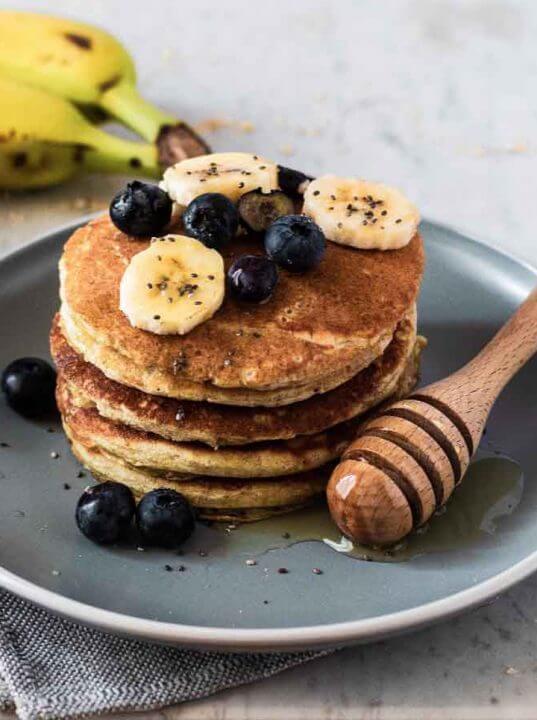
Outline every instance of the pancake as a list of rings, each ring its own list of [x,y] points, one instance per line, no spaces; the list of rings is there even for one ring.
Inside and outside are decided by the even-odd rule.
[[[359,418],[338,424],[323,432],[291,439],[259,442],[237,446],[230,445],[215,449],[198,442],[174,442],[157,435],[103,417],[95,407],[79,406],[60,370],[58,376],[57,397],[60,411],[79,438],[88,444],[113,454],[137,466],[153,467],[166,471],[203,475],[207,474],[222,477],[267,477],[298,473],[321,466],[338,457],[354,437]],[[408,379],[415,379],[415,372],[404,373],[400,395],[405,392]]]
[[[321,500],[332,468],[327,467],[301,474],[287,477],[262,479],[228,480],[220,478],[183,476],[170,473],[161,475],[146,468],[136,467],[116,457],[81,442],[66,422],[64,426],[75,456],[92,474],[99,481],[110,480],[127,484],[138,497],[149,491],[160,487],[173,488],[185,495],[196,509],[199,517],[213,520],[251,522],[286,512],[296,510]]]
[[[168,387],[168,379],[152,366],[142,370],[111,347],[99,344],[72,316],[64,301],[60,309],[60,321],[63,332],[71,345],[89,362],[100,368],[111,379],[155,396],[174,397],[163,390]],[[298,402],[316,395],[325,393],[337,387],[355,375],[360,370],[349,363],[344,369],[309,384],[264,391],[253,391],[242,388],[238,389],[220,388],[208,384],[202,385],[181,380],[181,389],[179,399],[201,402],[205,401],[236,406],[255,407],[275,407]],[[377,349],[380,354],[392,339],[387,336]],[[157,378],[155,393],[148,393],[145,387],[153,382]],[[150,383],[139,383],[140,376],[146,379],[151,375]],[[371,351],[371,362],[375,354]]]
[[[388,345],[400,320],[416,301],[425,260],[421,238],[417,234],[407,246],[397,251],[361,251],[328,242],[325,258],[315,270],[299,275],[280,270],[280,282],[272,299],[264,305],[245,306],[228,295],[216,315],[184,336],[158,336],[132,327],[119,308],[119,282],[132,256],[148,247],[148,241],[130,239],[114,227],[108,217],[100,217],[74,233],[66,244],[60,266],[62,306],[62,327],[71,345],[88,361],[97,366],[107,377],[151,394],[184,399],[242,405],[284,405],[339,386],[378,357]],[[234,241],[223,257],[227,268],[239,254],[260,252],[260,238],[246,235]]]
[[[415,308],[409,316],[400,322],[391,342],[381,357],[346,383],[325,394],[316,396],[302,402],[281,407],[261,409],[178,400],[152,396],[109,379],[93,365],[84,361],[78,353],[70,347],[61,330],[58,317],[54,321],[51,333],[51,352],[63,382],[67,385],[73,402],[80,407],[95,408],[101,416],[116,422],[178,442],[201,442],[217,447],[272,440],[288,440],[300,435],[313,435],[362,414],[396,392],[403,391],[397,386],[406,367],[408,374],[417,375],[417,356],[412,352],[416,339]]]
[[[58,404],[64,420],[80,440],[87,445],[114,455],[137,467],[149,467],[168,472],[238,478],[269,477],[299,473],[319,467],[338,457],[354,437],[356,424],[351,421],[334,427],[326,432],[285,441],[277,441],[238,446],[228,446],[216,450],[202,443],[179,443],[111,421],[99,415],[95,408],[79,408],[73,402],[60,373],[57,390]]]

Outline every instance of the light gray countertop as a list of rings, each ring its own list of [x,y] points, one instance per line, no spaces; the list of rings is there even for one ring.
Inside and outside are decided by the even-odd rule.
[[[283,163],[315,173],[334,172],[378,179],[402,187],[429,217],[449,223],[537,265],[534,210],[537,184],[535,125],[537,114],[537,3],[494,0],[387,0],[383,2],[311,0],[256,2],[249,0],[210,1],[128,0],[12,0],[6,6],[52,11],[101,24],[119,35],[136,56],[141,86],[148,97],[202,128],[214,148],[254,150]],[[537,581],[536,577],[515,588],[492,605],[420,633],[371,646],[349,649],[266,682],[220,694],[214,698],[143,717],[245,720],[371,718],[383,720],[537,719]],[[87,177],[52,190],[22,195],[0,195],[0,252],[29,241],[33,236],[106,205],[122,179]]]

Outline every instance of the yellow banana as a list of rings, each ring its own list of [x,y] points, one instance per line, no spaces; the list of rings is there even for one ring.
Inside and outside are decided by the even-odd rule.
[[[188,157],[210,152],[208,146],[189,126],[145,101],[137,91],[134,65],[126,49],[110,34],[92,26],[62,18],[35,13],[1,10],[0,15],[0,73],[20,82],[40,88],[80,104],[98,106],[125,123],[148,141],[157,143],[162,164],[168,165]]]
[[[56,184],[82,169],[110,172],[132,173],[157,177],[161,173],[156,149],[153,145],[125,140],[107,133],[91,124],[72,104],[60,97],[51,95],[39,89],[19,84],[0,75],[0,189],[18,189]]]

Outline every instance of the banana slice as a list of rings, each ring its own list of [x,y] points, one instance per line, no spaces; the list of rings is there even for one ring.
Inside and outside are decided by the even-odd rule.
[[[400,248],[408,244],[416,232],[420,219],[418,209],[397,189],[381,184],[356,179],[325,175],[311,182],[305,191],[303,213],[311,217],[321,228],[329,240],[341,244],[363,249],[391,250]]]
[[[267,193],[278,188],[278,166],[260,156],[246,153],[232,152],[210,154],[184,160],[166,170],[160,185],[179,206],[187,206],[195,197],[208,192],[219,192],[236,203],[242,195],[253,190],[259,189],[263,192]]]
[[[214,250],[208,248],[196,239],[180,235],[168,235],[161,238],[154,238],[147,249],[135,255],[124,272],[120,285],[120,309],[128,318],[132,326],[157,334],[186,334],[196,326],[212,317],[224,300],[225,279],[223,257]]]

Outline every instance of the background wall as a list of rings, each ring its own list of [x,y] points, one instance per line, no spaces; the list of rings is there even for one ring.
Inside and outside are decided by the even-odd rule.
[[[195,0],[53,0],[12,0],[0,6],[46,11],[94,22],[117,34],[136,57],[141,87],[150,99],[179,114],[205,132],[214,148],[254,150],[313,173],[329,171],[359,175],[399,185],[420,205],[423,214],[455,225],[531,259],[535,232],[532,210],[537,180],[535,125],[537,114],[537,3],[490,0],[385,0],[379,2],[356,0],[273,0],[266,2],[251,0]],[[34,194],[30,202],[24,197],[0,198],[0,222],[15,228],[25,214],[24,240],[50,226],[106,203],[121,179],[78,180],[66,188]]]

